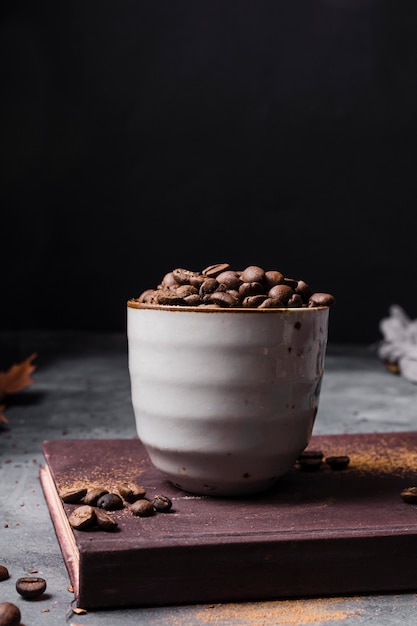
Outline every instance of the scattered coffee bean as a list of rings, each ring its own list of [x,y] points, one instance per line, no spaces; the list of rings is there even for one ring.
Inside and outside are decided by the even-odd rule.
[[[297,460],[316,459],[320,459],[321,461],[324,457],[324,453],[320,450],[316,450],[312,449],[310,450],[304,450],[299,456]]]
[[[228,263],[209,265],[201,271],[193,271],[182,268],[177,268],[166,274],[159,285],[153,289],[147,289],[131,301],[149,305],[186,306],[221,308],[290,308],[330,306],[336,302],[334,296],[324,292],[315,292],[305,281],[287,277],[277,270],[265,270],[259,266],[251,265],[240,271],[232,270]]]
[[[80,488],[82,489],[73,490],[62,493],[60,496],[63,502],[68,503],[77,503],[82,501],[87,492],[87,488]]]
[[[332,468],[330,469],[338,470],[345,469],[348,465],[350,461],[350,460],[349,456],[345,455],[338,455],[336,456],[330,456],[326,457],[325,462]]]
[[[102,510],[96,509],[95,513],[96,517],[96,522],[99,528],[107,532],[113,532],[118,529],[118,525],[117,521],[112,518],[112,517]]]
[[[92,527],[96,522],[96,515],[94,507],[87,505],[83,505],[73,510],[68,519],[70,524],[74,529],[79,530],[84,530]]]
[[[16,582],[16,591],[23,597],[27,599],[32,599],[37,597],[41,595],[45,592],[46,588],[46,580],[40,577],[21,577]]]
[[[83,499],[84,504],[92,506],[96,506],[99,499],[102,496],[109,493],[109,491],[102,487],[94,487],[88,489]]]
[[[0,602],[0,626],[19,626],[21,622],[21,613],[19,608],[15,604],[8,602]]]
[[[408,503],[412,504],[416,504],[417,502],[417,487],[409,487],[402,490],[400,495],[403,500]]]
[[[147,517],[151,516],[155,514],[155,509],[153,503],[147,499],[143,498],[138,500],[131,504],[130,509],[133,515],[141,517]]]
[[[115,510],[122,509],[124,506],[122,498],[118,494],[114,493],[106,493],[100,497],[97,501],[96,506],[99,508],[107,510]]]
[[[9,578],[9,572],[6,566],[0,565],[0,581],[3,581]]]
[[[130,503],[132,503],[139,499],[145,497],[146,491],[144,487],[134,482],[125,481],[127,482],[118,482],[117,488],[119,492],[123,499]]]
[[[152,498],[152,503],[154,507],[157,512],[165,512],[169,511],[172,507],[172,502],[167,496],[161,495],[157,495]]]
[[[132,514],[141,517],[151,516],[157,512],[168,512],[172,507],[172,502],[167,496],[157,495],[151,500],[145,498],[146,490],[143,486],[133,481],[120,481],[117,485],[118,493],[110,492],[104,487],[86,487],[81,489],[69,491],[61,494],[61,498],[64,502],[73,503],[78,503],[81,495],[82,505],[74,509],[68,516],[69,523],[76,530],[102,530],[108,532],[119,530],[118,522],[104,511],[122,510],[127,502]],[[1,579],[1,565],[0,567],[0,581]]]
[[[317,458],[311,457],[313,458],[299,458],[298,461],[301,470],[306,471],[316,471],[320,468],[322,464],[322,459],[319,457],[315,457]]]

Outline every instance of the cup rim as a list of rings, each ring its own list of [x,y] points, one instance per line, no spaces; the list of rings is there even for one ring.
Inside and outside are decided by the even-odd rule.
[[[234,314],[239,313],[252,314],[256,313],[265,314],[281,313],[284,312],[289,314],[294,313],[299,313],[304,312],[310,314],[315,311],[329,309],[329,305],[320,305],[312,307],[282,307],[268,308],[234,307],[221,307],[173,305],[154,304],[139,302],[137,298],[131,298],[127,300],[127,308],[139,310],[167,311],[176,312],[215,313],[221,313]]]

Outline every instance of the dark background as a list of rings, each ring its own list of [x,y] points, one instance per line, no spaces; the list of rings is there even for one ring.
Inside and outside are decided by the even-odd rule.
[[[71,329],[125,332],[126,300],[157,284],[165,273],[177,266],[198,270],[209,264],[228,261],[236,270],[253,263],[307,281],[317,291],[331,291],[337,301],[330,313],[330,341],[372,343],[380,338],[379,322],[393,302],[402,306],[412,318],[417,317],[416,261],[417,3],[413,0],[286,0],[94,1],[50,2],[7,2],[0,11],[1,84],[1,252],[0,329]]]

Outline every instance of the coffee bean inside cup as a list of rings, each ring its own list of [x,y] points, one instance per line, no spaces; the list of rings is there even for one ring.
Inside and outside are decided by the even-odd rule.
[[[194,271],[183,268],[177,268],[167,273],[156,287],[147,289],[131,301],[148,305],[169,306],[186,306],[216,308],[254,308],[258,309],[275,308],[290,308],[330,306],[335,303],[335,298],[332,294],[324,292],[315,292],[305,281],[288,277],[278,270],[266,270],[259,266],[250,265],[241,271],[233,270],[228,262],[211,265],[200,271]]]

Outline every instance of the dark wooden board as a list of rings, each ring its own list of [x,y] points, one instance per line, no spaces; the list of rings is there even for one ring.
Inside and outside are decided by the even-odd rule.
[[[41,480],[48,506],[79,606],[87,609],[208,602],[224,602],[306,596],[413,590],[417,589],[417,506],[404,503],[400,496],[402,488],[417,485],[417,432],[318,436],[312,438],[309,448],[321,449],[325,456],[347,454],[351,460],[347,469],[336,471],[324,463],[318,471],[302,471],[296,465],[272,491],[248,498],[215,498],[188,494],[175,488],[152,466],[140,441],[136,439],[90,440],[86,439],[45,441],[43,447],[46,464],[41,470]],[[119,524],[119,532],[73,531],[66,520],[76,505],[63,504],[57,494],[82,485],[101,484],[112,490],[119,480],[135,480],[147,488],[147,495],[164,494],[173,501],[172,511],[147,518],[134,517],[127,507],[112,514]]]

